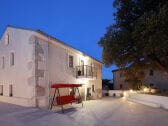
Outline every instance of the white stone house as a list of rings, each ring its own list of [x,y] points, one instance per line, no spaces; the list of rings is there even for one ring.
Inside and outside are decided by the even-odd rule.
[[[153,88],[155,88],[159,89],[163,91],[168,91],[168,73],[160,71],[149,69],[147,70],[145,70],[145,76],[144,83]],[[113,72],[114,90],[115,88],[115,90],[119,90],[124,89],[122,90],[127,90],[131,88],[129,84],[126,81],[125,83],[125,78],[123,74],[123,70],[116,69],[116,70],[111,71]]]
[[[46,34],[39,30],[34,30],[9,26],[5,30],[0,40],[0,101],[25,106],[48,107],[50,103],[50,99],[53,95],[53,91],[50,87],[51,84],[58,83],[65,83],[84,84],[80,89],[81,94],[86,101],[86,97],[88,90],[92,95],[92,99],[102,98],[102,64],[101,62],[70,46],[53,37]],[[69,89],[61,90],[62,94],[69,93]]]

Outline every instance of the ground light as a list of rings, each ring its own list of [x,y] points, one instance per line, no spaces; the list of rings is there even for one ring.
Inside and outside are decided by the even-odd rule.
[[[145,87],[143,88],[143,92],[148,93],[149,92],[149,88]]]
[[[127,92],[124,91],[123,93],[123,97],[126,98],[127,96]]]
[[[130,93],[133,93],[133,91],[134,90],[130,89]]]

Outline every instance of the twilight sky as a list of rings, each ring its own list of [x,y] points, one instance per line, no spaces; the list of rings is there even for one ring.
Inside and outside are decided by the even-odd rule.
[[[104,34],[107,26],[108,26],[114,22],[113,18],[113,14],[114,10],[112,6],[113,0],[0,0],[0,34],[1,36],[4,30],[7,25],[11,25],[15,26],[35,29],[39,29],[49,34],[80,50],[87,54],[92,56],[101,61],[102,48],[99,47],[97,43]],[[105,68],[103,65],[102,75],[103,73],[103,78],[112,79],[112,70],[117,68],[113,66],[109,68]]]

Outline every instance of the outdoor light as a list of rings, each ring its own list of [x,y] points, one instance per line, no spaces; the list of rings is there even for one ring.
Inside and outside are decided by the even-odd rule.
[[[148,92],[148,88],[146,86],[143,90],[144,92]]]
[[[88,60],[89,60],[87,56],[85,55],[81,56],[80,55],[80,59],[84,61],[85,64],[87,64]]]
[[[130,89],[130,93],[133,93],[133,91],[134,90]]]
[[[123,92],[124,99],[126,97],[127,93],[125,92]]]

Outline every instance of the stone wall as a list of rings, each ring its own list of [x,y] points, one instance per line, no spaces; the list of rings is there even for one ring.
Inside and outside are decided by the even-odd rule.
[[[38,107],[42,107],[47,105],[48,88],[47,75],[47,64],[48,58],[47,60],[48,54],[48,43],[40,39],[36,38],[35,45],[35,80],[36,86],[35,84],[36,94],[36,106]]]
[[[145,72],[146,76],[145,75],[144,83],[149,86],[152,85],[152,88],[156,88],[161,90],[164,91],[168,91],[168,73],[160,71],[153,71],[153,75],[151,75],[149,74],[150,70],[146,70]],[[122,85],[122,89],[125,90],[127,90],[131,88],[129,84],[126,81],[125,83],[125,78],[123,74],[122,75],[123,71],[121,70],[115,70],[117,71],[113,71],[114,88],[116,90],[120,90],[120,85]]]

